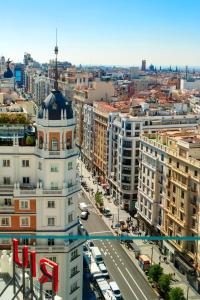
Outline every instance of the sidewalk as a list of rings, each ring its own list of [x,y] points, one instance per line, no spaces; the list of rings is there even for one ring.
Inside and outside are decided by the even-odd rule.
[[[153,263],[159,263],[159,259],[161,255],[161,266],[164,270],[164,273],[169,274],[175,274],[175,280],[172,281],[172,287],[181,287],[184,291],[185,297],[189,286],[189,295],[187,300],[199,300],[200,296],[188,283],[184,275],[183,275],[175,268],[173,264],[169,262],[165,263],[163,260],[163,256],[160,252],[157,245],[144,241],[140,240],[133,241],[137,244],[140,249],[141,253],[147,255],[151,260],[151,256]],[[110,219],[103,216],[102,218],[109,227],[111,227],[112,223],[116,224],[119,220],[117,219],[125,221],[131,215],[117,206],[110,200],[105,196],[103,196],[104,204],[105,207],[109,208],[112,213],[114,217]],[[81,163],[82,163],[82,176],[83,176],[82,180],[86,182],[88,187],[96,193],[97,189],[100,191],[104,192],[104,190],[101,186],[94,183],[92,176],[85,167],[85,165],[81,162],[79,160],[79,167]],[[135,262],[138,267],[137,261],[134,257],[134,252],[126,249],[134,262]],[[133,226],[137,226],[137,221],[132,217]],[[91,198],[94,202],[94,198],[90,192],[90,200]],[[144,236],[144,232],[140,231]],[[154,255],[152,257],[152,250]],[[144,274],[142,270],[140,271]],[[153,246],[153,250],[152,249]]]

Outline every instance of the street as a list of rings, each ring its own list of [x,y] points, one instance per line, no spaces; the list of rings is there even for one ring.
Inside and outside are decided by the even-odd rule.
[[[158,298],[145,280],[141,273],[137,269],[133,262],[124,250],[121,245],[119,241],[103,240],[98,240],[94,242],[100,249],[107,267],[110,275],[112,279],[116,281],[118,285],[123,296],[123,300],[131,300],[129,299],[138,300],[153,300]],[[87,221],[81,220],[83,224],[89,235],[113,235],[112,231],[108,227],[104,222],[95,207],[91,203],[85,195],[81,195],[79,198],[79,202],[84,202],[88,204],[90,213],[89,217]]]

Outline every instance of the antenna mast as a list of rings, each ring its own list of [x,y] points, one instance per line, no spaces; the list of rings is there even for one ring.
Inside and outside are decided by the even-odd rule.
[[[55,79],[54,86],[55,90],[58,90],[58,72],[57,57],[58,53],[57,38],[57,27],[56,29],[56,45],[54,50],[56,58],[55,59]]]

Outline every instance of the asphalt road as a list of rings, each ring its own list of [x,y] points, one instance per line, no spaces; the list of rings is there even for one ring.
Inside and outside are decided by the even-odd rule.
[[[119,241],[105,240],[96,240],[95,244],[99,247],[110,275],[113,280],[117,282],[121,292],[124,300],[154,300],[159,299],[150,287],[144,278],[128,255],[122,247]],[[79,198],[79,202],[84,202],[88,204],[90,213],[89,217],[87,221],[81,220],[84,226],[90,235],[113,235],[113,234],[98,214],[98,213],[86,196],[81,195]]]

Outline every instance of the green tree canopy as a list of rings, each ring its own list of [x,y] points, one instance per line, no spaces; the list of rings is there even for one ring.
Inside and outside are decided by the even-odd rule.
[[[172,288],[169,293],[169,300],[185,300],[184,294],[183,290],[179,287],[175,287],[177,288]]]
[[[95,197],[96,204],[100,205],[98,206],[103,206],[104,204],[102,194],[100,192],[96,192]]]
[[[158,285],[161,292],[166,294],[168,293],[170,289],[171,275],[167,274],[161,274],[158,280]]]
[[[163,273],[163,269],[160,265],[156,264],[154,265],[152,265],[149,270],[149,273],[148,273],[150,280],[151,278],[154,282],[158,283],[158,281],[160,277]]]

